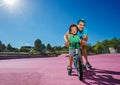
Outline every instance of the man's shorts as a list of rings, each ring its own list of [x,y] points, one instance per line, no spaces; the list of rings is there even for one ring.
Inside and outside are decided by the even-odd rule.
[[[79,53],[80,51],[80,49],[69,49],[69,54],[70,56],[74,56],[74,55]]]

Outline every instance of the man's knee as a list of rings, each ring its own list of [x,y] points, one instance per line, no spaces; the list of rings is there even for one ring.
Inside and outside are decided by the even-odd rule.
[[[86,46],[82,46],[82,51],[86,50]]]

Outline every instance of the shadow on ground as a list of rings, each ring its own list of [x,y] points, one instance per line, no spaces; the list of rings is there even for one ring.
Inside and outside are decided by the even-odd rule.
[[[104,70],[92,68],[91,70],[88,70],[84,72],[84,78],[83,83],[87,84],[88,85],[94,85],[92,84],[101,85],[120,85],[120,77],[120,72],[105,70]],[[113,76],[119,77],[119,78],[114,78]]]

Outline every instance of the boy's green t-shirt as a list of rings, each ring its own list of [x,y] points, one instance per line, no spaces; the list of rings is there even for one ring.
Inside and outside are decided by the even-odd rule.
[[[80,41],[80,39],[78,35],[74,35],[70,34],[69,37],[69,43],[79,43]],[[69,49],[75,49],[75,46],[71,44],[69,47]],[[77,44],[76,48],[79,49],[80,48],[80,44]]]

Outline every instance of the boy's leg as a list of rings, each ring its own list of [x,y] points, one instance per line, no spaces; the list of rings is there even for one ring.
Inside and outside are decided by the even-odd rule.
[[[69,49],[69,65],[72,69],[73,58],[74,54],[74,49]]]
[[[68,75],[71,75],[72,71],[71,60],[71,56],[69,56],[69,64],[67,68],[68,72]]]
[[[68,70],[68,75],[71,75],[72,71],[72,69],[73,57],[74,50],[73,49],[69,49],[69,64],[67,68]]]
[[[69,61],[69,65],[72,69],[73,60],[73,56],[69,56],[70,58],[69,57],[70,63]]]

